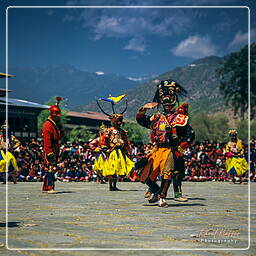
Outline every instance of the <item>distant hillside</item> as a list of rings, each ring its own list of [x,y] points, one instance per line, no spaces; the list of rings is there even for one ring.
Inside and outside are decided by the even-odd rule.
[[[9,89],[14,91],[10,95],[10,97],[24,99],[34,101],[40,103],[44,103],[53,96],[59,95],[68,99],[68,108],[72,108],[83,104],[87,104],[95,99],[95,97],[100,97],[103,95],[118,94],[138,84],[138,83],[127,78],[111,74],[97,73],[91,73],[82,71],[69,65],[61,65],[59,66],[44,68],[42,68],[9,67],[9,73],[17,76],[8,80],[9,85]],[[5,87],[5,80],[0,81],[0,87]],[[0,67],[1,72],[5,72],[5,67]]]
[[[149,81],[133,88],[126,90],[128,97],[129,104],[126,116],[133,119],[139,107],[148,102],[152,101],[156,88],[156,83],[161,80],[172,78],[181,84],[188,92],[188,96],[180,101],[189,101],[191,112],[196,112],[200,111],[209,112],[221,111],[224,110],[223,97],[221,96],[218,87],[220,83],[215,71],[221,64],[223,60],[222,58],[214,56],[204,58],[196,60],[190,64],[183,67],[178,67],[170,71],[160,75]],[[79,111],[89,110],[94,111],[98,109],[95,103],[91,101],[91,103],[75,108]],[[105,104],[105,108],[111,113],[109,106]]]

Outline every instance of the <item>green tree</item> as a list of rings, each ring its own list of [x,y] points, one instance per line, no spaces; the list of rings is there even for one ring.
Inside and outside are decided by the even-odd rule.
[[[221,80],[220,85],[220,90],[224,97],[227,105],[231,107],[235,115],[240,114],[242,121],[248,108],[248,46],[244,46],[239,52],[235,52],[228,55],[224,58],[224,62],[221,68],[217,69],[217,73],[220,77]],[[251,80],[251,105],[253,108],[251,119],[255,116],[256,90],[255,88],[256,84],[256,77],[255,73],[256,67],[256,44],[254,43],[250,45],[251,55],[251,69],[252,73]]]
[[[207,139],[207,140],[219,142],[224,142],[228,140],[228,129],[229,131],[228,121],[227,117],[223,114],[213,114],[209,115],[205,113],[201,112],[192,116],[190,122],[195,132],[195,140],[198,141],[202,141]]]
[[[193,128],[195,132],[195,140],[198,141],[202,141],[209,138],[210,130],[210,122],[208,116],[204,113],[199,113],[192,116],[190,121],[191,125]]]
[[[252,120],[254,121],[251,121],[250,126],[250,135],[255,137],[256,139],[256,120]]]
[[[41,111],[41,112],[38,116],[38,127],[41,131],[41,129],[44,123],[47,119],[49,115],[49,109]],[[62,124],[63,125],[67,123],[68,119],[67,115],[68,111],[60,102],[61,115],[60,119]],[[52,97],[44,104],[50,106],[55,104],[56,102],[56,97]]]
[[[125,121],[125,122],[122,128],[127,131],[128,131],[128,136],[129,140],[135,143],[137,143],[141,142],[145,143],[149,142],[149,129],[147,129],[137,124],[137,122],[131,121]]]
[[[242,121],[237,121],[236,126],[237,126],[236,128],[238,132],[238,136],[245,144],[249,144],[248,143],[250,139],[249,137],[248,120],[240,120]],[[250,123],[250,135],[256,137],[256,120],[252,120]]]
[[[96,134],[92,132],[89,128],[83,125],[79,126],[78,126],[72,129],[69,134],[69,140],[72,142],[78,141],[79,142],[87,142],[91,139],[94,139],[96,136]]]
[[[239,120],[241,121],[237,121],[236,126],[238,127],[236,127],[238,134],[238,138],[240,138],[243,142],[247,144],[248,142],[248,121],[246,120]]]

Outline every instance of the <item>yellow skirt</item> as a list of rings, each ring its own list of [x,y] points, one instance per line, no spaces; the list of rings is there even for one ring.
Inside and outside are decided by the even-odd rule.
[[[122,149],[114,149],[110,154],[108,158],[105,162],[105,165],[103,171],[103,176],[114,175],[124,176],[128,176],[130,173],[134,165],[134,162],[129,159],[121,150]]]
[[[100,153],[98,157],[95,159],[94,166],[94,171],[96,171],[98,173],[103,172],[103,171],[106,167],[106,156],[103,152],[101,153]]]
[[[248,165],[247,161],[243,158],[235,158],[234,157],[226,159],[226,168],[228,173],[230,174],[234,174],[240,176],[244,174],[248,169]]]
[[[174,170],[174,159],[173,154],[170,148],[155,148],[148,156],[148,162],[141,174],[140,177],[140,181],[143,182],[149,177],[152,179],[150,180],[154,180],[158,177],[156,176],[161,176],[165,179],[169,179],[171,177],[172,173]]]

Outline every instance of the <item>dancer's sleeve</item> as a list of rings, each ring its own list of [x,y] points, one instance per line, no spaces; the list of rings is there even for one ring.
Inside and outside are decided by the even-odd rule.
[[[103,149],[108,147],[109,132],[107,129],[100,137],[99,142],[99,146]]]
[[[188,123],[184,126],[182,126],[177,129],[177,132],[179,136],[180,140],[180,142],[179,147],[185,150],[190,146],[195,138],[195,134],[193,128],[191,127],[189,123]]]
[[[136,119],[139,125],[144,126],[142,127],[150,128],[151,121],[149,116],[146,115],[146,110],[142,109],[140,109],[136,115]]]

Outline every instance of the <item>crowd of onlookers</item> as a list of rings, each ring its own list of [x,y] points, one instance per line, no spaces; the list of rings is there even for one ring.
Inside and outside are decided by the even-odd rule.
[[[93,169],[93,165],[95,157],[95,153],[91,150],[89,148],[87,143],[68,143],[62,145],[59,159],[55,174],[56,180],[63,181],[90,181],[97,180],[97,176],[95,171]],[[32,139],[30,142],[25,142],[20,146],[18,150],[14,152],[20,172],[18,181],[42,181],[44,176],[46,172],[45,167],[43,156],[43,144],[41,140]]]
[[[208,141],[205,141],[200,143],[196,143],[184,152],[185,166],[185,180],[190,181],[229,181],[230,178],[225,169],[225,144],[212,143]],[[58,164],[56,168],[55,176],[57,181],[68,182],[72,181],[77,182],[82,181],[84,182],[89,181],[104,182],[100,176],[93,169],[95,157],[97,153],[90,149],[88,143],[77,143],[67,143],[62,145]],[[43,144],[41,140],[33,139],[31,141],[22,143],[20,147],[13,153],[15,155],[19,169],[19,176],[18,181],[42,181],[45,174],[45,167],[43,157]],[[132,144],[132,148],[131,157],[134,162],[148,154],[153,149],[153,145],[151,143],[145,144],[140,143],[138,144]],[[256,181],[255,169],[256,165],[256,150],[255,139],[252,137],[250,144],[250,165],[251,169],[250,174],[250,179]],[[136,175],[131,175],[131,177],[123,179],[126,181],[136,181]],[[248,158],[248,147],[245,145],[245,157]],[[245,181],[248,177],[248,172],[243,176]]]
[[[225,165],[226,158],[225,151],[225,144],[213,143],[208,142],[210,141],[206,141],[202,143],[197,143],[192,146],[184,153],[185,165],[185,173],[186,175],[185,180],[190,181],[230,181],[231,179],[230,175],[227,173]],[[253,137],[250,143],[250,160],[251,164],[250,179],[256,181],[255,173],[256,159],[256,155],[255,140]],[[248,160],[248,147],[244,145],[244,157]],[[248,179],[248,172],[242,176],[241,181]]]

